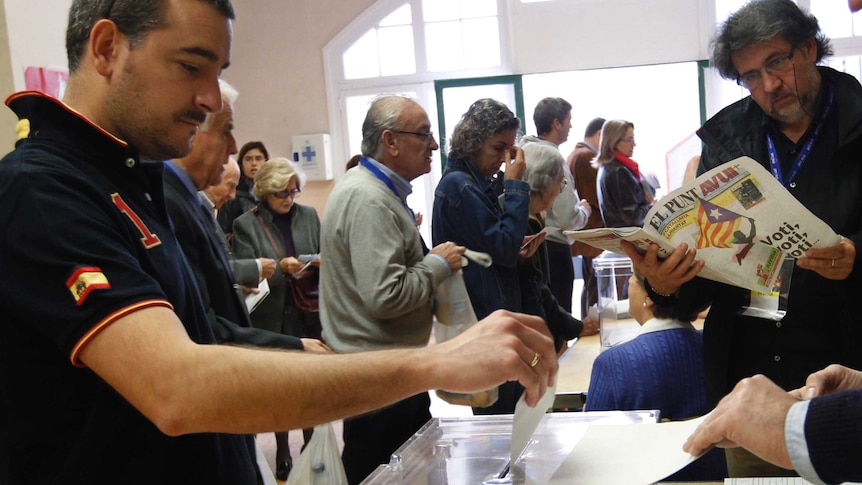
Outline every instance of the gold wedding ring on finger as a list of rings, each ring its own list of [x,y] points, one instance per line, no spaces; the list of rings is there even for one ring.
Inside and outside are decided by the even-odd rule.
[[[833,258],[831,261],[831,268],[834,268],[835,266],[835,261]]]
[[[530,367],[533,368],[537,365],[540,359],[540,354],[536,353],[534,353],[534,356],[531,362],[530,363]]]

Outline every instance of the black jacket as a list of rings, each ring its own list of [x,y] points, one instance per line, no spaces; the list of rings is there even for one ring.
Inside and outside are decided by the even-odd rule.
[[[597,194],[603,222],[605,227],[643,227],[645,217],[651,206],[646,201],[643,185],[630,170],[616,159],[610,163],[599,167],[597,181]]]
[[[522,298],[522,312],[542,317],[554,339],[556,351],[561,350],[567,341],[579,336],[584,324],[561,307],[549,288],[549,265],[546,245],[543,243],[529,259],[520,259],[518,263],[518,272]],[[539,233],[543,228],[543,224],[535,218],[529,218],[526,236]]]
[[[301,350],[303,346],[299,338],[252,327],[244,303],[235,291],[233,278],[220,236],[215,233],[216,225],[206,218],[211,218],[197,197],[188,190],[170,168],[166,168],[164,178],[166,205],[175,229],[175,234],[195,275],[201,297],[207,312],[207,316],[220,343],[232,343],[274,348]]]
[[[695,305],[710,300],[712,304],[704,329],[704,352],[709,401],[713,405],[742,378],[761,372],[787,390],[802,386],[809,374],[831,363],[839,363],[856,368],[862,367],[862,326],[855,315],[857,308],[852,303],[862,292],[860,252],[857,252],[855,268],[847,280],[835,281],[824,278],[812,271],[795,268],[790,283],[790,294],[787,313],[781,322],[736,315],[748,299],[748,291],[699,278],[682,286],[678,304]],[[820,67],[824,87],[831,86],[835,94],[834,107],[812,152],[789,191],[815,215],[825,221],[835,231],[853,240],[858,248],[862,242],[862,87],[856,79],[828,68]],[[749,96],[727,107],[705,123],[698,133],[704,143],[699,174],[743,155],[750,156],[769,169],[766,140],[767,130],[776,142],[780,159],[788,165],[794,161],[805,136],[796,144],[787,139]]]

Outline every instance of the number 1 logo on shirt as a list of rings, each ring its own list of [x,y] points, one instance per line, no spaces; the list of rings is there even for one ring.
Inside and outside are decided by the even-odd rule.
[[[161,244],[159,237],[151,232],[150,231],[139,216],[131,209],[118,193],[113,193],[111,196],[112,200],[122,213],[125,214],[142,234],[141,240],[146,249],[150,249]]]

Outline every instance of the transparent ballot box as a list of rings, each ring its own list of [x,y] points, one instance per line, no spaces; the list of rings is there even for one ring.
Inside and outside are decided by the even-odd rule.
[[[485,485],[516,484],[533,483],[546,483],[576,445],[589,423],[595,422],[628,424],[633,423],[656,423],[659,419],[659,411],[608,411],[547,414],[531,439],[525,451],[502,478],[497,478],[509,464],[513,415],[479,416],[452,418],[433,418],[393,454],[389,464],[380,466],[361,483],[365,485]]]
[[[629,280],[633,273],[631,260],[627,257],[606,251],[591,261],[598,289],[598,311],[601,351],[636,337],[640,328],[629,312],[628,286]]]

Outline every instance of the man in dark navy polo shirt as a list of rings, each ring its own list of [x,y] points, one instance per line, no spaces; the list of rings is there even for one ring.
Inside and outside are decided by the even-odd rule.
[[[0,384],[5,402],[9,484],[255,484],[260,478],[241,434],[303,427],[365,412],[435,387],[464,393],[494,386],[506,380],[519,380],[527,389],[528,403],[535,403],[557,371],[552,342],[539,319],[499,312],[455,340],[430,347],[333,356],[271,351],[216,345],[192,274],[172,233],[164,203],[161,164],[140,163],[140,159],[163,160],[184,156],[205,115],[223,109],[217,78],[229,62],[233,10],[228,0],[74,0],[67,35],[70,77],[63,103],[38,93],[18,93],[6,101],[19,118],[17,148],[0,162],[0,326]]]

